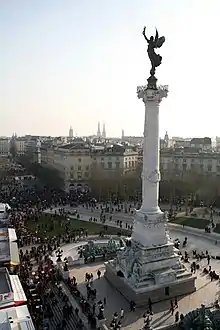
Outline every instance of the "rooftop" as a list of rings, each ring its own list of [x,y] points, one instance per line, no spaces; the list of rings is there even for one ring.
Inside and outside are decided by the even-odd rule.
[[[22,306],[14,307],[11,307],[0,311],[0,325],[1,323],[0,329],[3,330],[35,330],[30,314],[26,305]]]
[[[6,268],[0,268],[0,294],[2,294],[12,292],[12,288],[10,282],[9,274]]]
[[[189,142],[192,144],[198,144],[211,145],[212,143],[211,138],[207,137],[203,137],[205,138],[194,138]]]

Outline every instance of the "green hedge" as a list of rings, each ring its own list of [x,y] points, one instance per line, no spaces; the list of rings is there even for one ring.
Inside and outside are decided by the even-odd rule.
[[[180,218],[173,219],[169,222],[178,224],[195,228],[202,229],[206,229],[204,228],[210,224],[210,221],[206,219],[202,218],[192,217],[178,217]]]

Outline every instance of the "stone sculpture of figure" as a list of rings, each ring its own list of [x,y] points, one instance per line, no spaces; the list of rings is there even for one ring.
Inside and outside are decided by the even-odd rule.
[[[146,27],[144,27],[143,31],[143,35],[145,39],[148,43],[148,48],[147,50],[149,58],[151,62],[151,68],[150,72],[151,76],[154,76],[156,67],[157,67],[161,64],[162,60],[162,56],[159,56],[161,55],[155,53],[155,48],[160,48],[163,44],[165,41],[165,37],[163,36],[159,38],[158,32],[156,28],[156,33],[155,37],[151,36],[150,39],[147,38],[145,33],[146,29]]]
[[[137,262],[135,261],[132,267],[131,275],[131,279],[133,283],[139,282],[138,281],[140,274],[140,268]]]

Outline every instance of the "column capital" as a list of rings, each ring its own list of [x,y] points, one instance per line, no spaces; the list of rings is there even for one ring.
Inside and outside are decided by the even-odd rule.
[[[149,89],[148,85],[143,85],[145,86],[138,86],[137,89],[137,95],[139,99],[142,99],[145,104],[148,102],[153,102],[160,103],[164,97],[166,98],[168,94],[168,85],[160,85],[156,88],[158,89]]]

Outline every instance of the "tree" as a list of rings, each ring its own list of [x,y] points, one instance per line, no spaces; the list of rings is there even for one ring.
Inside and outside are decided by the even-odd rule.
[[[31,174],[38,178],[40,182],[44,185],[49,188],[59,189],[63,189],[64,187],[64,180],[61,176],[61,173],[56,169],[49,167],[47,167],[37,163],[32,163],[28,156],[26,155],[20,157],[16,161],[21,165]]]
[[[107,199],[117,198],[126,200],[130,198],[136,198],[139,193],[140,195],[141,189],[141,180],[139,171],[133,171],[125,173],[122,169],[118,169],[108,170],[102,168],[96,165],[92,169],[91,178],[89,182],[89,185],[92,191],[93,196],[95,196],[99,200],[109,198]]]
[[[10,142],[10,150],[9,150],[11,155],[13,159],[15,159],[17,155],[17,148],[16,141],[13,137]]]

